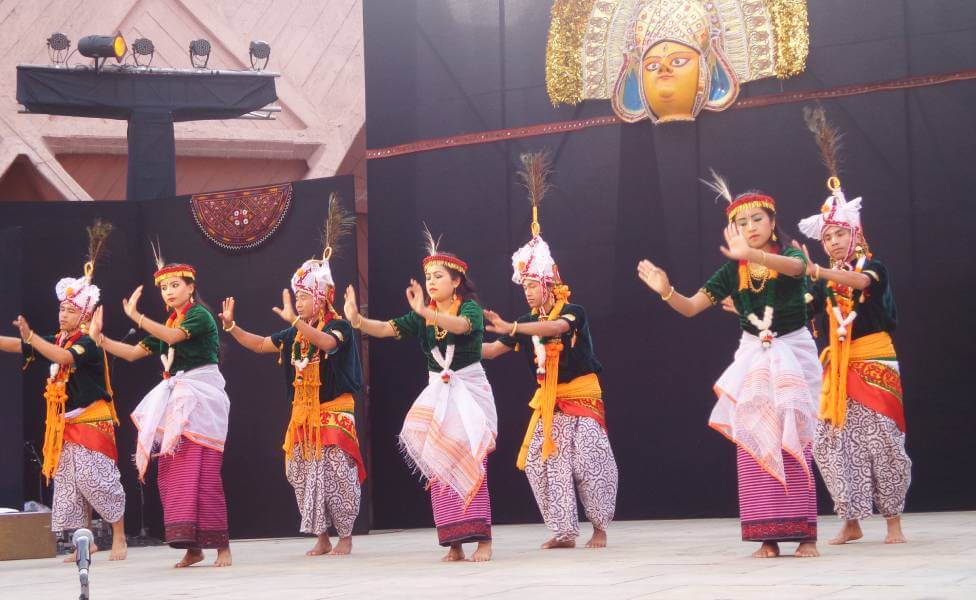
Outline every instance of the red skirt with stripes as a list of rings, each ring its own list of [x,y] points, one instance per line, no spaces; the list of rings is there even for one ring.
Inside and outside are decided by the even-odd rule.
[[[487,458],[484,462],[485,477],[470,504],[466,508],[462,497],[449,486],[443,485],[438,482],[432,482],[430,488],[434,519],[440,546],[448,546],[468,542],[491,541],[491,508],[487,482]]]
[[[205,447],[183,438],[172,456],[163,455],[159,457],[158,472],[158,484],[164,515],[165,541],[174,548],[223,548],[229,545],[227,510],[221,476],[223,452]]]
[[[812,476],[812,454],[809,446],[804,453],[807,469],[791,455],[783,453],[786,486],[766,472],[749,454],[740,448],[737,449],[738,485],[742,537],[743,541],[776,542],[812,542],[817,540],[817,515],[816,492]]]

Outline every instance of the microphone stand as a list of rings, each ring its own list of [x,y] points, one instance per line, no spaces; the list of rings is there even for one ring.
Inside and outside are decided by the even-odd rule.
[[[25,441],[25,447],[30,451],[30,462],[38,466],[38,489],[37,502],[40,504],[44,504],[43,491],[43,479],[41,471],[43,467],[43,462],[32,441]]]

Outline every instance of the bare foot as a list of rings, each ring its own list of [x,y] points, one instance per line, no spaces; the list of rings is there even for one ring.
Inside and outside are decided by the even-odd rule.
[[[110,552],[109,561],[116,561],[125,560],[127,557],[127,544],[124,536],[120,539],[114,538]]]
[[[336,546],[329,554],[334,556],[345,555],[349,555],[352,550],[352,539],[350,535],[346,537],[340,537]]]
[[[111,561],[125,560],[127,556],[127,545],[124,528],[124,521],[120,518],[117,522],[112,523],[113,533],[113,539],[109,559]]]
[[[845,544],[846,542],[858,540],[864,536],[859,524],[859,521],[855,519],[850,520],[846,520],[842,529],[837,536],[828,541],[828,545],[838,545]]]
[[[332,545],[327,533],[323,533],[319,535],[315,544],[311,549],[306,552],[306,556],[318,556],[326,554],[332,551]]]
[[[450,562],[461,561],[465,560],[465,555],[462,546],[458,545],[454,546],[452,545],[449,550],[447,554],[441,559],[445,562]]]
[[[800,558],[815,557],[819,557],[820,555],[815,542],[805,542],[799,544],[794,556]]]
[[[65,563],[73,563],[77,562],[77,550],[75,550],[62,561]],[[93,554],[99,550],[98,546],[93,542],[90,545],[90,554]]]
[[[227,567],[232,565],[232,559],[231,552],[229,546],[223,548],[219,548],[217,552],[217,557],[214,563],[214,567]]]
[[[575,548],[576,544],[575,539],[561,540],[557,537],[554,537],[542,544],[541,549],[573,548]]]
[[[480,541],[475,551],[472,555],[471,561],[476,562],[486,562],[491,560],[492,554],[492,542],[490,541]]]
[[[907,540],[902,531],[901,524],[901,516],[899,515],[894,517],[886,519],[887,523],[887,534],[885,538],[885,544],[897,544],[906,543]]]
[[[176,568],[185,568],[200,562],[204,559],[204,555],[201,549],[188,549],[182,559],[173,566]]]
[[[763,542],[760,548],[752,554],[752,557],[759,558],[775,558],[780,556],[780,550],[777,542]]]
[[[605,548],[607,545],[607,534],[605,530],[594,527],[592,536],[585,546],[587,548]]]

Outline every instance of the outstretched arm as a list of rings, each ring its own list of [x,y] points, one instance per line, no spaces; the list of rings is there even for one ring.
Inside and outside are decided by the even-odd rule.
[[[73,353],[55,344],[50,343],[42,337],[34,334],[25,318],[21,315],[14,321],[14,325],[17,326],[21,334],[21,339],[50,361],[62,365],[70,365],[75,362]],[[18,342],[16,351],[20,350]]]
[[[436,312],[425,304],[423,290],[419,283],[411,278],[410,284],[405,292],[406,297],[411,309],[427,321],[432,321],[442,329],[456,335],[464,335],[471,332],[471,322],[464,317],[445,314]]]
[[[704,311],[712,305],[710,298],[700,291],[689,297],[683,295],[677,292],[671,284],[667,275],[662,269],[645,259],[638,264],[638,276],[651,290],[659,294],[666,303],[679,313],[687,317],[693,317]]]
[[[485,310],[484,314],[489,323],[486,327],[487,331],[503,335],[512,335],[519,333],[531,336],[548,337],[558,337],[568,332],[572,326],[564,319],[548,320],[544,321],[522,322],[518,323],[505,321],[502,317],[493,311]]]
[[[187,332],[180,328],[167,327],[165,324],[159,323],[149,318],[144,314],[138,312],[137,307],[138,301],[142,294],[143,286],[139,285],[128,299],[123,299],[123,310],[128,317],[140,328],[171,346],[179,343],[188,339]],[[111,352],[107,347],[107,351]]]
[[[299,318],[294,310],[290,293],[288,289],[283,289],[282,294],[282,308],[274,307],[272,310],[286,322],[293,326],[314,345],[324,352],[329,353],[335,350],[338,345],[336,338],[326,332],[322,331]]]
[[[219,316],[221,320],[224,331],[229,333],[233,338],[245,348],[256,353],[274,353],[278,352],[278,348],[274,345],[270,337],[262,336],[249,332],[237,325],[234,319],[234,306],[235,300],[232,296],[223,300],[222,311]]]
[[[845,286],[851,287],[859,290],[863,290],[870,286],[871,280],[869,276],[865,274],[852,271],[828,268],[823,268],[813,262],[810,258],[809,252],[805,244],[802,245],[794,241],[793,246],[798,249],[802,250],[807,259],[807,266],[806,273],[814,282],[818,279],[823,278]]]
[[[92,319],[89,329],[89,334],[96,344],[110,354],[122,358],[128,362],[132,362],[146,357],[150,354],[144,346],[129,344],[107,338],[103,332],[103,306],[99,306],[96,310]]]
[[[396,332],[389,322],[365,318],[359,312],[355,291],[350,284],[345,291],[344,300],[344,313],[345,317],[354,328],[361,330],[364,334],[372,337],[381,338],[396,337]]]
[[[486,360],[490,360],[509,352],[514,349],[497,340],[489,343],[483,343],[482,348],[482,358]]]
[[[727,246],[720,246],[720,251],[728,258],[734,260],[744,260],[756,264],[760,264],[785,275],[793,277],[798,277],[804,273],[805,265],[803,261],[797,258],[768,253],[762,250],[749,247],[748,243],[735,222],[729,224],[723,232]]]
[[[21,350],[22,339],[17,337],[5,336],[0,336],[0,351],[14,353],[19,353]]]

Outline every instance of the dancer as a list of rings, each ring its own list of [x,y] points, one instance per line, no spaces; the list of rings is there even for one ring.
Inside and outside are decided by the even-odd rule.
[[[425,231],[429,255],[422,262],[429,302],[425,302],[424,289],[412,279],[405,293],[411,312],[389,321],[368,320],[360,314],[352,285],[345,292],[344,314],[354,327],[373,337],[416,337],[427,360],[429,382],[408,412],[398,440],[409,464],[418,470],[429,483],[435,523],[440,545],[450,547],[444,561],[458,561],[466,559],[462,544],[474,541],[478,545],[470,560],[481,562],[491,560],[491,511],[487,480],[487,455],[494,450],[497,433],[497,419],[492,391],[480,361],[484,329],[483,314],[468,276],[468,265],[458,257],[439,250],[429,231]]]
[[[158,455],[158,483],[163,509],[166,542],[172,547],[187,550],[182,559],[175,564],[176,569],[187,567],[204,560],[203,548],[218,549],[214,566],[223,567],[232,565],[225,498],[220,472],[227,432],[230,401],[224,389],[225,381],[218,368],[219,335],[216,322],[210,311],[198,301],[196,269],[188,264],[165,264],[155,248],[157,268],[153,279],[170,314],[164,325],[137,311],[143,288],[139,285],[123,303],[123,311],[137,326],[150,334],[138,344],[132,345],[107,338],[103,333],[103,306],[96,310],[90,334],[107,352],[131,362],[158,354],[163,365],[163,380],[147,394],[131,414],[138,431],[135,459],[139,477],[143,482],[150,459]]]
[[[25,318],[19,315],[14,324],[19,329],[21,338],[0,336],[0,350],[23,353],[27,366],[39,356],[51,361],[50,372],[44,391],[46,410],[42,473],[48,482],[53,478],[52,519],[51,530],[58,533],[90,526],[92,509],[111,525],[113,532],[110,560],[125,560],[127,552],[124,524],[125,494],[120,481],[115,430],[118,423],[106,357],[88,334],[88,327],[100,298],[100,289],[91,282],[95,268],[112,228],[111,224],[98,221],[88,228],[89,253],[82,278],[61,278],[54,289],[59,301],[59,332],[55,335],[37,336]]]
[[[811,450],[816,417],[814,399],[820,388],[821,376],[816,347],[806,324],[805,281],[806,261],[802,252],[789,246],[787,238],[776,226],[776,208],[773,198],[760,192],[748,192],[733,198],[726,183],[713,171],[714,181],[707,183],[729,202],[722,252],[729,260],[691,298],[677,293],[664,271],[646,259],[638,264],[639,278],[680,314],[691,318],[731,295],[743,332],[733,361],[713,387],[718,398],[708,424],[737,444],[737,464],[742,540],[762,542],[753,557],[768,558],[780,556],[779,542],[798,541],[796,557],[818,557],[816,507]]]
[[[826,269],[808,259],[807,275],[815,282],[811,297],[815,313],[824,313],[829,343],[822,356],[824,382],[820,400],[820,422],[815,433],[814,457],[834,501],[835,511],[844,522],[840,533],[827,543],[841,544],[863,538],[859,521],[870,517],[875,506],[887,522],[886,544],[905,543],[900,519],[911,480],[911,461],[905,449],[905,422],[899,364],[891,336],[898,321],[887,268],[871,254],[860,224],[861,197],[847,201],[839,180],[838,132],[827,120],[822,108],[806,111],[807,122],[815,135],[830,176],[827,183],[830,193],[819,213],[800,221],[799,228],[807,237],[820,241],[831,263]]]
[[[614,515],[618,480],[618,470],[607,434],[601,386],[597,375],[603,368],[595,354],[586,313],[582,306],[569,303],[570,289],[562,281],[548,245],[541,236],[538,208],[548,188],[549,161],[544,152],[522,155],[524,169],[519,173],[528,190],[533,213],[532,239],[513,254],[513,283],[522,286],[530,311],[511,324],[492,311],[486,311],[487,330],[503,336],[483,346],[483,358],[492,359],[513,350],[520,351],[527,359],[539,386],[529,404],[533,411],[517,462],[518,468],[525,471],[543,519],[554,536],[542,545],[543,549],[575,547],[579,531],[577,491],[594,532],[586,548],[601,548],[607,545],[607,528]]]
[[[330,197],[329,214],[324,233],[325,247],[322,259],[306,260],[291,278],[291,288],[295,295],[294,309],[288,290],[282,292],[282,307],[272,310],[291,326],[270,336],[261,336],[244,330],[234,320],[235,297],[224,299],[222,314],[223,329],[245,348],[257,353],[277,353],[288,382],[288,398],[293,406],[284,442],[287,479],[294,489],[301,517],[300,532],[317,535],[316,543],[305,555],[348,555],[352,549],[352,530],[360,508],[361,485],[366,476],[355,424],[355,395],[362,388],[362,370],[358,348],[349,322],[339,316],[333,307],[334,283],[329,262],[356,221],[341,208],[337,196]],[[327,531],[333,525],[340,537],[334,548]]]

